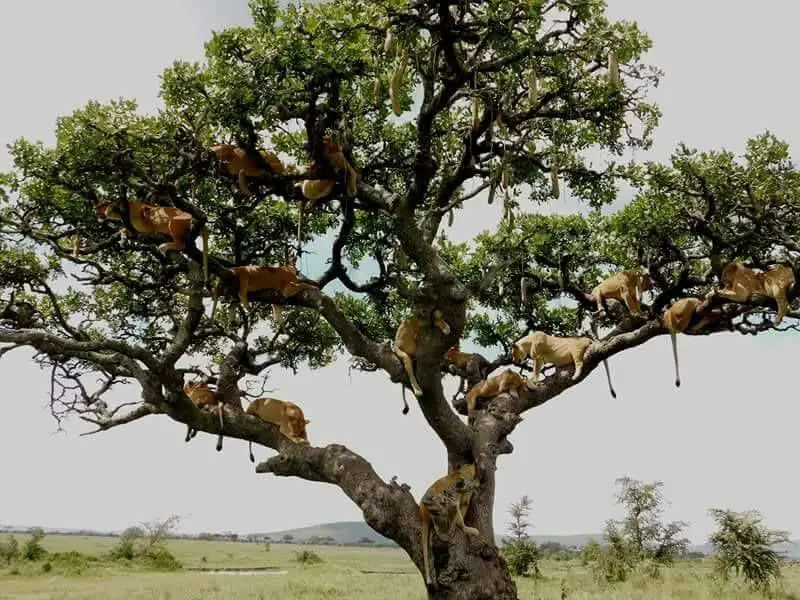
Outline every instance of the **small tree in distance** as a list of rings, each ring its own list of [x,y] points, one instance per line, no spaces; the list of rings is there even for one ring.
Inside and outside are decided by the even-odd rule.
[[[512,520],[509,525],[509,530],[513,539],[518,541],[529,537],[527,531],[530,524],[527,520],[532,505],[532,501],[527,495],[523,495],[518,502],[511,504],[509,510]]]
[[[41,544],[46,535],[43,529],[39,528],[31,529],[31,537],[26,540],[22,548],[22,559],[29,561],[37,561],[47,556],[47,552]]]
[[[761,523],[762,517],[758,511],[752,510],[739,512],[723,509],[710,509],[710,513],[719,528],[710,536],[709,541],[715,549],[715,569],[726,580],[733,569],[737,576],[742,575],[746,582],[755,588],[766,592],[772,582],[777,583],[781,578],[780,564],[783,556],[771,546],[789,541],[788,532],[768,529]]]
[[[527,531],[530,524],[527,520],[533,502],[527,495],[523,495],[518,502],[512,503],[509,509],[512,519],[509,525],[509,531],[512,538],[504,540],[501,553],[506,562],[511,573],[518,576],[532,576],[537,578],[541,575],[538,563],[540,554],[536,543],[530,539]]]
[[[20,555],[19,542],[13,534],[8,536],[5,542],[0,542],[0,560],[4,560],[8,566],[14,561],[18,559]]]
[[[660,481],[644,483],[626,476],[615,480],[620,489],[617,495],[617,501],[625,508],[626,516],[622,521],[608,521],[607,530],[618,532],[635,562],[650,558],[661,564],[671,564],[674,559],[686,551],[689,540],[681,535],[688,524],[680,520],[665,524],[661,522],[665,500],[661,491],[664,484]]]
[[[678,556],[686,551],[689,540],[681,535],[687,524],[681,521],[676,521],[665,524],[660,521],[665,500],[661,491],[663,483],[659,481],[644,483],[626,476],[615,480],[618,486],[617,501],[625,509],[625,517],[621,520],[609,520],[606,525],[605,534],[607,545],[601,548],[595,548],[589,555],[594,561],[595,574],[607,581],[624,581],[630,572],[636,565],[645,561],[652,567],[649,572],[655,577],[658,573],[658,565],[669,565]]]

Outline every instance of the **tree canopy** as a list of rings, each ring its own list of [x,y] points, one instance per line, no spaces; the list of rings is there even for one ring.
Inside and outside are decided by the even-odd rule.
[[[409,381],[390,343],[403,319],[439,308],[452,331],[422,330],[414,369],[423,390],[418,406],[447,449],[450,466],[475,461],[482,485],[469,515],[485,538],[486,550],[470,553],[473,577],[499,566],[493,535],[494,468],[497,455],[513,451],[507,438],[525,413],[585,378],[601,360],[667,332],[659,316],[674,298],[701,296],[717,284],[722,266],[733,259],[762,270],[780,261],[797,271],[800,239],[799,177],[786,144],[769,131],[748,140],[745,153],[677,147],[667,164],[629,162],[626,151],[649,147],[660,113],[646,95],[663,74],[642,60],[652,41],[633,22],[608,20],[603,0],[508,1],[344,0],[279,8],[274,0],[249,0],[254,25],[213,33],[203,63],[175,62],[161,77],[162,110],[142,115],[132,99],[90,103],[57,120],[55,146],[20,138],[9,146],[15,167],[0,177],[0,235],[1,353],[27,345],[50,374],[54,416],[76,413],[103,430],[160,412],[201,431],[220,432],[216,418],[197,409],[182,391],[184,377],[200,376],[215,384],[225,407],[223,434],[269,446],[279,452],[256,470],[336,484],[361,507],[370,526],[395,540],[421,565],[417,505],[407,487],[380,479],[366,460],[342,446],[295,445],[274,427],[241,412],[240,396],[258,397],[257,386],[273,368],[315,369],[347,353],[359,369],[382,370],[405,386]],[[513,395],[499,395],[467,425],[463,398],[449,402],[442,389],[442,355],[460,339],[470,339],[490,353],[489,371],[511,363],[510,344],[528,330],[575,336],[594,303],[589,291],[604,276],[643,265],[648,267],[655,287],[641,318],[612,309],[600,323],[611,330],[591,346],[578,382],[562,371]],[[252,292],[245,312],[226,286],[212,321],[208,307],[215,279],[230,281],[230,266],[285,264],[288,251],[309,249],[329,259],[314,286],[288,299],[273,290]],[[196,220],[183,252],[159,252],[159,237],[132,233],[124,247],[118,241],[130,200],[188,211]],[[754,333],[772,329],[773,300],[757,296],[744,303],[712,303],[716,318],[700,334],[726,330]],[[209,148],[222,142],[241,146],[250,160],[267,167],[258,150],[268,148],[294,168],[247,179],[251,194],[243,194]],[[483,202],[504,203],[504,217],[468,244],[448,240],[447,229]],[[299,239],[298,226],[305,166],[312,163],[315,177],[335,179],[333,193],[305,210]],[[324,135],[332,136],[358,174],[356,195],[348,196],[344,179],[325,151]],[[513,598],[510,578],[490,577],[467,588],[472,598]],[[142,398],[135,406],[109,406],[101,399],[115,384],[135,380]],[[566,194],[585,202],[588,210],[565,216],[539,214],[537,206]],[[123,223],[97,219],[96,206],[104,200],[120,200]],[[623,186],[632,186],[636,197],[616,213],[601,210],[617,198]],[[208,230],[210,282],[202,281],[201,227]],[[286,305],[285,322],[278,327],[269,304]],[[483,375],[461,371],[474,385]],[[794,327],[795,310],[782,328]]]

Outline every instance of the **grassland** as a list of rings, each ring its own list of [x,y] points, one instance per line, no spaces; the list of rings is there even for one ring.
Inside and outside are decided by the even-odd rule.
[[[353,600],[424,600],[426,596],[421,577],[405,554],[400,549],[321,546],[272,545],[268,552],[262,544],[209,541],[171,540],[167,546],[185,566],[180,572],[159,573],[98,560],[87,560],[66,553],[72,551],[99,558],[117,542],[115,538],[65,536],[48,536],[42,543],[50,553],[61,553],[61,560],[50,558],[52,570],[44,573],[43,563],[19,563],[14,574],[10,568],[0,565],[0,600],[229,600],[330,600],[339,598]],[[517,581],[520,599],[562,599],[562,581],[568,600],[615,599],[619,600],[704,599],[745,600],[763,598],[736,582],[724,584],[712,579],[710,565],[705,561],[686,562],[665,571],[660,579],[654,580],[642,575],[612,586],[597,584],[587,569],[576,562],[545,561],[542,565],[544,579],[536,582],[523,578]],[[786,566],[783,590],[777,597],[792,600],[800,599],[800,566]],[[246,575],[190,571],[199,568],[259,568],[272,567],[286,573]],[[310,548],[324,560],[318,564],[298,564],[295,552]]]

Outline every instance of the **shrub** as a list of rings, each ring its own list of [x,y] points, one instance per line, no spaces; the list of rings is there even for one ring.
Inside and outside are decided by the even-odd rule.
[[[581,558],[581,562],[583,566],[587,566],[588,564],[598,560],[602,551],[601,545],[594,539],[590,539],[587,545],[583,547],[580,554]]]
[[[719,529],[710,536],[709,540],[715,549],[715,569],[726,580],[731,570],[735,571],[737,575],[741,574],[747,583],[758,590],[766,591],[770,586],[770,580],[779,581],[781,577],[780,564],[782,555],[771,547],[775,544],[788,541],[788,532],[768,529],[761,524],[762,516],[756,511],[735,512],[730,510],[712,509],[709,512],[716,522]]]
[[[172,553],[166,548],[166,540],[175,527],[179,517],[173,516],[164,521],[144,524],[144,527],[130,527],[123,531],[118,542],[111,550],[108,555],[111,560],[134,561],[147,568],[163,571],[172,571],[181,569],[182,565]]]
[[[303,550],[301,551],[295,552],[295,561],[299,563],[304,565],[311,564],[317,564],[323,562],[323,559],[315,552],[311,550]]]
[[[38,528],[33,530],[30,538],[24,543],[22,551],[22,558],[27,561],[37,561],[47,557],[47,552],[41,544],[41,540],[46,536],[42,529]]]
[[[132,560],[136,557],[136,550],[135,546],[137,542],[143,538],[145,534],[142,528],[136,527],[128,527],[120,536],[119,542],[109,551],[109,557],[114,560],[119,560],[123,559]]]
[[[14,535],[10,535],[4,543],[0,543],[0,560],[5,560],[6,564],[10,566],[11,562],[18,559],[20,555],[19,543]]]
[[[150,568],[162,571],[173,571],[182,569],[182,565],[170,551],[163,547],[156,547],[148,549],[136,559]]]
[[[523,495],[518,502],[512,503],[509,510],[512,519],[509,525],[509,531],[512,537],[510,540],[504,540],[501,550],[501,554],[506,562],[510,572],[517,576],[532,576],[536,578],[540,577],[541,573],[538,565],[540,557],[540,552],[535,542],[529,538],[527,530],[530,525],[527,519],[531,507],[532,501],[527,495]]]
[[[537,579],[541,574],[538,564],[539,560],[539,550],[535,542],[529,539],[520,539],[505,542],[501,549],[501,553],[508,566],[509,570],[513,575],[520,576],[532,576]]]
[[[626,581],[635,561],[622,535],[610,525],[606,533],[608,540],[608,544],[603,546],[598,545],[594,560],[591,564],[593,574],[598,581],[604,581],[610,583],[614,583]]]

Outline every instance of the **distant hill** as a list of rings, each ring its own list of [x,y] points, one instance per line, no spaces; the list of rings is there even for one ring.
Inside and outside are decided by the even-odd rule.
[[[278,542],[286,535],[291,535],[293,540],[307,540],[314,537],[319,538],[332,537],[339,543],[347,544],[354,543],[365,538],[371,540],[376,545],[395,545],[394,542],[372,530],[365,522],[357,521],[350,521],[346,522],[336,522],[260,534],[267,536]],[[577,534],[575,535],[532,535],[532,539],[538,543],[549,542],[555,542],[567,546],[584,546],[592,539],[602,540],[602,534]],[[501,543],[506,536],[496,536],[497,544]]]
[[[358,521],[336,522],[285,530],[263,534],[278,542],[286,535],[292,536],[293,540],[308,540],[314,537],[321,538],[331,537],[341,544],[354,544],[366,538],[372,540],[374,545],[387,546],[392,546],[396,545],[393,541],[377,533],[364,522]]]

